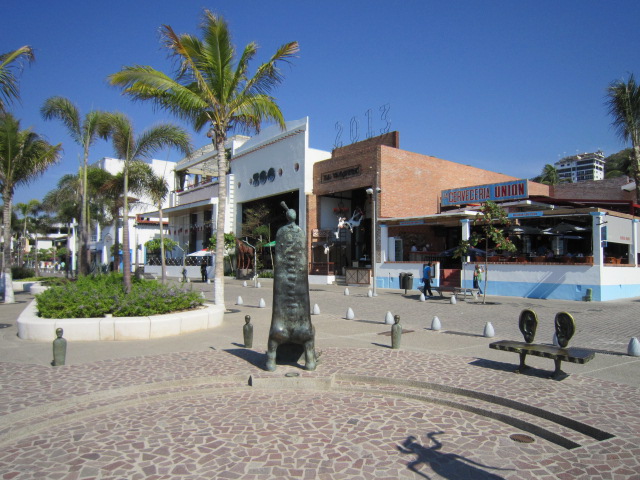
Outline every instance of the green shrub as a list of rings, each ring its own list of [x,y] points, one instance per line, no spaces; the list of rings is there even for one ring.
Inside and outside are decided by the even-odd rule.
[[[263,270],[259,272],[258,277],[261,278],[274,278],[274,274],[272,270]]]
[[[34,276],[34,269],[25,267],[13,266],[11,267],[12,275],[12,280],[18,280],[25,279]]]
[[[36,304],[40,316],[46,318],[90,318],[101,317],[110,313],[116,316],[142,316],[167,313],[180,310],[193,309],[203,304],[202,299],[197,292],[184,291],[178,287],[167,287],[154,280],[137,280],[133,281],[132,289],[129,295],[124,294],[121,274],[80,277],[76,282],[68,282],[59,286],[55,286],[36,296]]]

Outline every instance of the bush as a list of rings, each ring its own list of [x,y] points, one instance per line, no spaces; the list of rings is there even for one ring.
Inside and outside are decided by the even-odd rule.
[[[34,276],[34,269],[25,267],[15,266],[11,267],[12,273],[12,280],[18,280],[25,279]]]
[[[202,299],[197,292],[185,291],[178,287],[167,287],[154,280],[134,280],[129,296],[124,294],[121,274],[80,277],[77,281],[53,287],[36,296],[36,304],[40,316],[46,318],[89,318],[102,317],[109,313],[115,316],[142,316],[168,313],[181,310],[193,309],[203,304]]]

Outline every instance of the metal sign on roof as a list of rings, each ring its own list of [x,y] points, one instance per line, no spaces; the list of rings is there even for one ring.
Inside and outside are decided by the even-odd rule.
[[[528,198],[528,187],[527,180],[518,180],[507,182],[444,190],[441,193],[441,205],[445,206],[466,204],[473,203],[482,203],[488,201],[502,201]]]
[[[522,212],[513,212],[508,214],[508,218],[521,218],[534,217],[538,217],[543,216],[543,212],[541,211],[526,211]]]

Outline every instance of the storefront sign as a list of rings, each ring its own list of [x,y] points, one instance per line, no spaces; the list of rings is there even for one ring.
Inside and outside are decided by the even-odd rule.
[[[312,235],[314,238],[319,237],[328,237],[332,235],[334,231],[329,230],[313,229],[312,230]]]
[[[470,203],[480,203],[488,201],[502,201],[528,198],[527,180],[518,180],[514,181],[495,184],[490,184],[446,190],[442,191],[441,196],[442,196],[441,203],[443,206],[467,204]]]
[[[602,227],[602,240],[610,242],[631,245],[632,241],[632,228],[633,224],[631,219],[617,217],[610,215],[606,215],[606,221],[607,225]]]
[[[541,211],[530,211],[528,212],[516,212],[510,213],[508,214],[508,218],[520,218],[535,217],[539,217],[543,216],[543,212]]]
[[[361,175],[361,165],[346,168],[325,173],[322,173],[321,178],[321,183],[325,183],[340,180],[357,176]]]

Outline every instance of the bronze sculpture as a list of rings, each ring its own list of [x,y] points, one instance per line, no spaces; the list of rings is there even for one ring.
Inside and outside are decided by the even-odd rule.
[[[288,223],[279,229],[276,236],[274,267],[273,310],[268,342],[266,369],[273,372],[276,368],[276,363],[286,363],[297,362],[305,354],[305,369],[315,371],[317,358],[314,345],[315,331],[310,319],[310,309],[307,254],[305,234],[295,222],[296,212],[286,206],[285,202],[280,203],[285,210]]]
[[[63,332],[63,328],[56,328],[56,338],[53,342],[53,360],[51,363],[52,366],[60,366],[65,365],[66,358],[67,340],[62,338]]]

